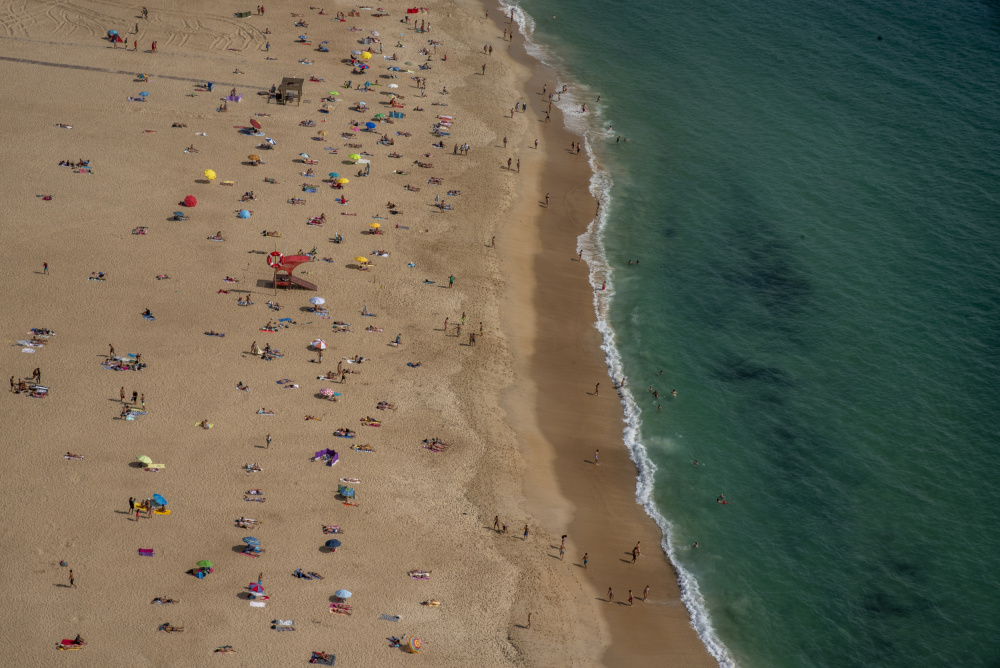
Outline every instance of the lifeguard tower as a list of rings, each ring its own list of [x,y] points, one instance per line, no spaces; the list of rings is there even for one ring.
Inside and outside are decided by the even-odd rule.
[[[318,289],[316,285],[293,275],[293,270],[301,264],[312,261],[309,255],[283,256],[280,252],[274,251],[267,256],[267,263],[274,271],[273,284],[275,288],[290,288],[294,286],[313,291]]]
[[[281,82],[278,88],[279,100],[279,104],[287,105],[292,98],[296,101],[296,106],[299,106],[302,99],[304,79],[293,77],[284,77]]]

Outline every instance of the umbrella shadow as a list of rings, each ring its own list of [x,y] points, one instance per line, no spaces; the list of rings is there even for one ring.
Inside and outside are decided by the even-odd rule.
[[[144,466],[141,462],[135,461],[129,463],[129,467],[135,469],[140,469],[144,468]]]
[[[194,182],[200,184],[204,184],[206,185],[211,184],[211,180],[203,178],[204,179],[195,179]]]

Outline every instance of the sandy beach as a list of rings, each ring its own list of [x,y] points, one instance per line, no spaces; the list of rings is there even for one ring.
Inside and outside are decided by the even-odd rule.
[[[341,665],[714,665],[691,627],[655,525],[634,502],[634,468],[621,441],[621,409],[601,358],[585,265],[576,258],[575,239],[593,215],[585,158],[573,156],[556,110],[546,124],[540,84],[553,76],[525,57],[519,36],[505,44],[499,11],[471,1],[430,3],[429,10],[407,15],[404,3],[384,4],[385,12],[283,1],[245,18],[191,1],[148,9],[117,4],[9,3],[0,7],[0,58],[16,93],[1,102],[10,141],[4,166],[5,258],[20,271],[6,292],[4,370],[36,391],[6,394],[7,450],[0,480],[9,497],[0,542],[8,567],[0,625],[9,639],[9,665],[42,665],[62,639],[85,638],[71,659],[78,665],[203,666],[229,645],[239,665],[294,665],[326,651]],[[267,256],[312,255],[293,274],[318,290],[275,289]],[[305,78],[301,104],[278,105],[266,92],[285,77]],[[162,496],[171,514],[136,515],[128,502]],[[423,642],[418,655],[390,645],[413,637]],[[336,466],[313,458],[326,448],[338,452]],[[245,537],[259,540],[262,555],[247,554]],[[213,563],[202,579],[190,573],[203,559]],[[352,74],[351,51],[371,69]],[[126,45],[108,42],[107,30],[118,30]],[[634,565],[628,553],[638,540],[643,552]],[[353,500],[337,495],[340,484],[354,488]],[[350,182],[331,190],[331,172]],[[147,471],[138,456],[164,467]],[[250,599],[257,582],[267,598]],[[270,360],[255,348],[281,351]]]

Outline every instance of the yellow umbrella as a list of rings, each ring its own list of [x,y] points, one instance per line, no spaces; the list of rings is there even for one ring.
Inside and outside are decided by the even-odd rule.
[[[367,61],[371,59],[372,58],[372,54],[370,52],[366,51],[361,54],[362,59]]]
[[[252,161],[259,161],[261,160],[260,156],[255,154],[250,154],[252,155],[248,155],[248,159]]]
[[[380,228],[380,224],[376,222],[377,223],[372,223],[370,224],[370,228],[374,228],[376,229]]]
[[[354,160],[358,160],[362,157],[357,153],[353,153],[348,155],[349,159]]]
[[[317,136],[325,137],[328,135],[328,131],[324,130],[320,130],[317,134],[319,135]]]
[[[208,169],[204,171],[204,175],[207,179],[211,181],[216,179],[217,175],[213,170],[209,169]]]
[[[336,180],[336,183],[341,184],[345,184],[349,183],[349,180],[345,178],[341,177]]]
[[[360,256],[355,258],[355,262],[356,261],[363,264],[369,262],[369,260],[365,257],[360,257]]]

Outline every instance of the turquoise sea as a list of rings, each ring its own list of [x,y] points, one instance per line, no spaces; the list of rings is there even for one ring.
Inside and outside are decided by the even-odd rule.
[[[994,1],[718,0],[612,3],[589,0],[518,0],[515,13],[531,41],[530,52],[556,68],[569,90],[560,101],[572,127],[586,137],[604,214],[580,240],[597,286],[596,319],[605,336],[610,375],[627,377],[625,438],[641,471],[636,497],[668,532],[664,546],[677,566],[691,620],[720,664],[747,668],[997,666],[1000,660],[1000,519],[992,488],[1000,472],[1000,9]]]

